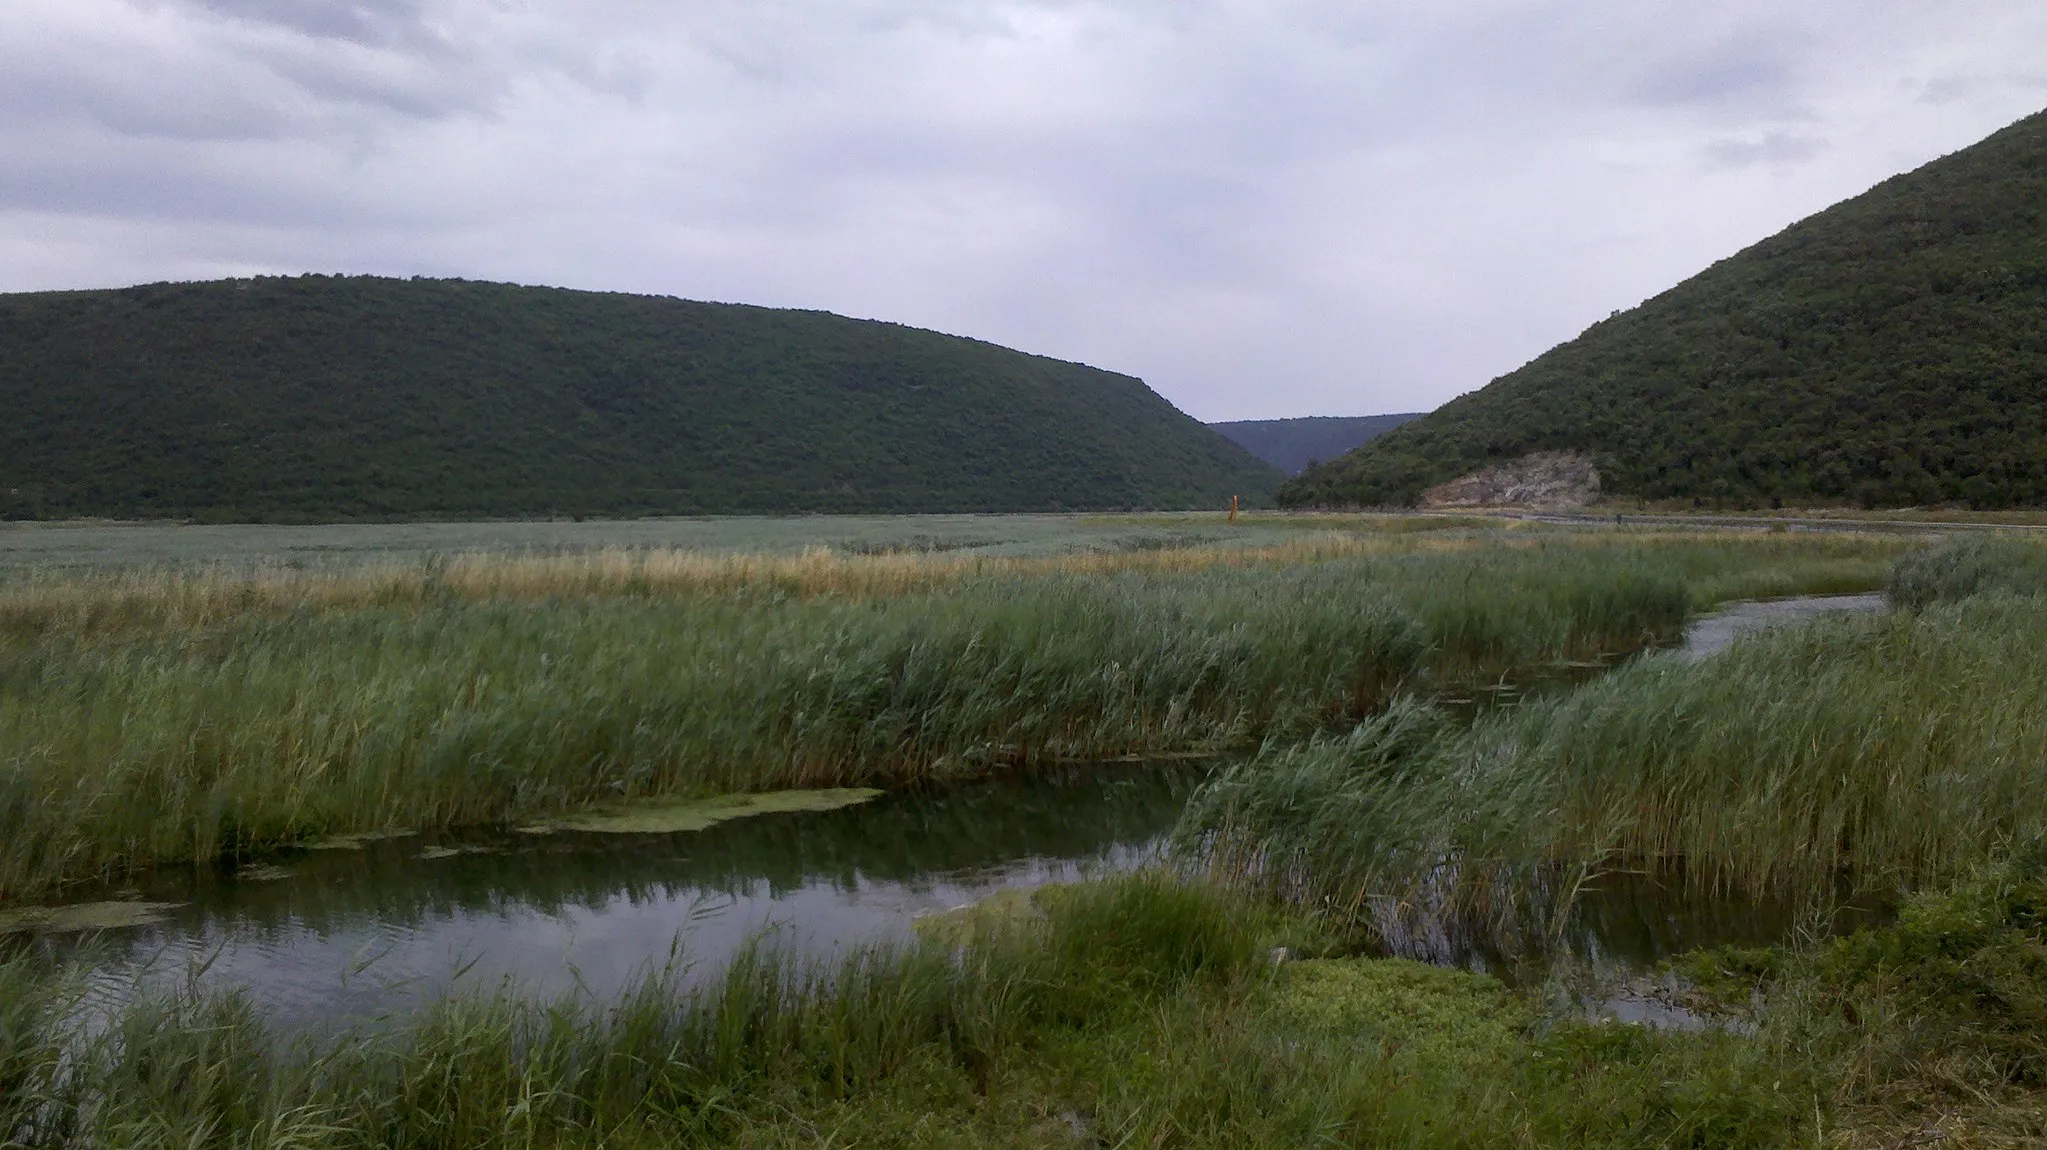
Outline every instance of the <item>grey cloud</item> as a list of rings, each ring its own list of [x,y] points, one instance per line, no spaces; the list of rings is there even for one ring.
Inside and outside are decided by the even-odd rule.
[[[289,135],[295,118],[274,101],[252,93],[235,93],[176,83],[174,79],[120,88],[75,74],[41,75],[27,68],[9,68],[0,60],[0,123],[22,132],[61,130],[85,136],[102,129],[117,135],[185,141],[264,140]]]
[[[1208,419],[1431,407],[1804,214],[2031,111],[2047,27],[2025,0],[1955,0],[1936,14],[1918,3],[1814,0],[1795,22],[1769,0],[1473,0],[1367,5],[1343,0],[6,0],[0,22],[0,290],[265,269],[447,274],[814,307],[935,327],[1136,373]],[[1914,76],[1978,77],[1934,105]]]
[[[1981,78],[1968,76],[1948,75],[1929,80],[1919,85],[1919,101],[1936,106],[1951,104],[1967,98],[1981,87]]]
[[[384,45],[396,42],[418,43],[435,39],[427,31],[424,5],[418,0],[177,0],[191,9],[259,26],[285,29],[313,38],[343,40],[368,45]]]
[[[0,171],[0,210],[153,223],[172,230],[185,226],[232,224],[313,231],[398,226],[444,227],[459,221],[459,213],[431,201],[396,204],[368,200],[335,176],[338,165],[334,157],[301,141],[281,141],[253,154],[241,148],[225,153],[220,145],[173,140],[139,141],[108,136],[91,148],[21,147]]]
[[[1713,166],[1732,168],[1762,164],[1800,163],[1813,159],[1828,149],[1830,142],[1821,137],[1772,131],[1750,138],[1720,138],[1709,141],[1703,151]]]
[[[486,113],[500,102],[509,78],[459,58],[376,57],[352,60],[296,49],[273,48],[256,57],[272,72],[301,91],[315,105],[361,106],[415,119],[435,119],[454,115]]]
[[[1754,30],[1731,36],[1703,50],[1674,51],[1639,74],[1630,89],[1630,95],[1646,103],[1659,106],[1781,100],[1793,91],[1798,71],[1795,61],[1801,53],[1803,36],[1782,29]]]

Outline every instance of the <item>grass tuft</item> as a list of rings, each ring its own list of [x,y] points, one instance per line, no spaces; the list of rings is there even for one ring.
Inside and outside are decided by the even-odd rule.
[[[2047,761],[2047,676],[2037,654],[2047,647],[2047,601],[1991,596],[1894,616],[1826,619],[1737,642],[1727,653],[1696,662],[1646,657],[1575,691],[1484,716],[1466,730],[1418,705],[1399,706],[1348,734],[1277,747],[1216,777],[1192,802],[1178,838],[1225,870],[1297,901],[1352,909],[1442,900],[1493,913],[1502,902],[1562,904],[1605,869],[1648,871],[1713,891],[1801,897],[1818,905],[1835,896],[1843,880],[1864,891],[1899,892],[1962,875],[2015,837],[2047,830],[2047,793],[2037,786],[2038,764]]]
[[[1886,592],[1894,606],[1914,610],[1992,592],[2036,596],[2047,593],[2047,545],[2018,539],[1957,538],[1906,553],[1895,564]]]

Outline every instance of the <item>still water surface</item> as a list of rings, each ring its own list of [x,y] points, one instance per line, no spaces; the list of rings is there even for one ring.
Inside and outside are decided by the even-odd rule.
[[[504,979],[545,994],[582,988],[602,998],[673,959],[700,973],[715,969],[749,939],[764,934],[775,945],[821,954],[851,942],[905,936],[917,915],[957,907],[996,892],[1133,868],[1152,856],[1204,771],[1198,764],[1105,764],[919,793],[897,793],[839,811],[763,814],[688,833],[414,836],[366,843],[358,850],[309,851],[235,874],[166,872],[125,896],[172,905],[158,922],[90,939],[49,933],[39,942],[56,953],[78,946],[116,947],[100,955],[105,992],[116,995],[140,975],[183,978],[196,971],[206,986],[245,986],[279,1021],[368,1017],[403,1009],[455,985],[493,985]]]

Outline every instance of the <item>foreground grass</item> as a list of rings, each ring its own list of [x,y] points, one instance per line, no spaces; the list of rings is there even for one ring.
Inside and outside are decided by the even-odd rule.
[[[1313,929],[1202,888],[1142,877],[1070,888],[1040,900],[1045,913],[982,933],[961,951],[937,946],[863,953],[828,971],[755,956],[696,991],[658,977],[610,1008],[577,1001],[534,1003],[510,994],[452,1000],[391,1030],[316,1041],[276,1037],[244,1001],[172,990],[128,1004],[109,1028],[81,1027],[58,980],[18,960],[0,965],[0,1134],[22,1145],[440,1147],[488,1145],[1357,1146],[1794,1145],[1820,1094],[1766,1047],[1721,1034],[1663,1035],[1542,1018],[1535,1006],[1486,978],[1399,962],[1329,958],[1272,967],[1265,948],[1280,938],[1301,946]]]
[[[1049,760],[1230,748],[1357,721],[1398,693],[1489,680],[1560,660],[1588,659],[1672,637],[1694,607],[1728,595],[1866,589],[1881,582],[1891,548],[1877,542],[1560,537],[1552,543],[1512,536],[1385,554],[1289,554],[1271,562],[1159,555],[1133,571],[1054,570],[899,582],[904,557],[831,562],[829,588],[793,594],[776,567],[732,582],[653,578],[647,557],[613,571],[601,556],[555,568],[487,567],[465,583],[453,565],[388,601],[347,594],[282,603],[250,583],[250,609],[232,613],[233,589],[166,578],[139,609],[96,616],[89,583],[77,614],[24,611],[0,638],[0,901],[161,861],[236,857],[331,833],[503,823],[652,796],[819,786],[891,785],[1020,769]]]
[[[317,1038],[276,1033],[246,999],[162,987],[106,1014],[80,1008],[82,982],[26,953],[0,956],[0,1140],[9,1145],[309,1147],[628,1146],[1722,1147],[2022,1145],[2047,1134],[2047,871],[2035,849],[1984,868],[1947,894],[1917,897],[1897,924],[1826,943],[1697,953],[1675,964],[1697,984],[1689,1004],[1721,1022],[1693,1032],[1584,1021],[1571,1007],[1481,976],[1396,960],[1345,957],[1315,923],[1151,874],[1040,893],[1035,914],[997,916],[953,943],[861,952],[830,968],[750,954],[708,985],[658,975],[616,1003],[529,1000],[514,991],[458,997],[376,1030]],[[1325,956],[1273,965],[1272,945]]]
[[[1808,945],[1705,951],[1681,957],[1672,965],[1694,984],[1693,1006],[1739,1021],[1759,1037],[1821,1069],[1841,1145],[2037,1146],[2047,1139],[2047,847],[2030,838],[1942,890],[1915,895],[1905,903],[1896,925]]]

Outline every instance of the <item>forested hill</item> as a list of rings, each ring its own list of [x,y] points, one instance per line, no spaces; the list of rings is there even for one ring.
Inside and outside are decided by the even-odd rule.
[[[1409,503],[1435,484],[1538,450],[1576,450],[1594,457],[1605,494],[1716,506],[1853,502],[1882,507],[1955,501],[1982,507],[2047,504],[2047,112],[1803,221],[1534,360],[1524,367],[1285,485],[1280,500],[1292,505]]]
[[[1134,378],[923,330],[823,313],[457,281],[311,276],[0,296],[0,516],[294,519],[826,511],[875,512],[1221,507],[1234,495],[1268,501],[1279,474],[1170,404]]]
[[[1297,474],[1316,461],[1333,459],[1385,432],[1421,416],[1419,412],[1352,417],[1307,417],[1210,423],[1213,429],[1288,475]]]

